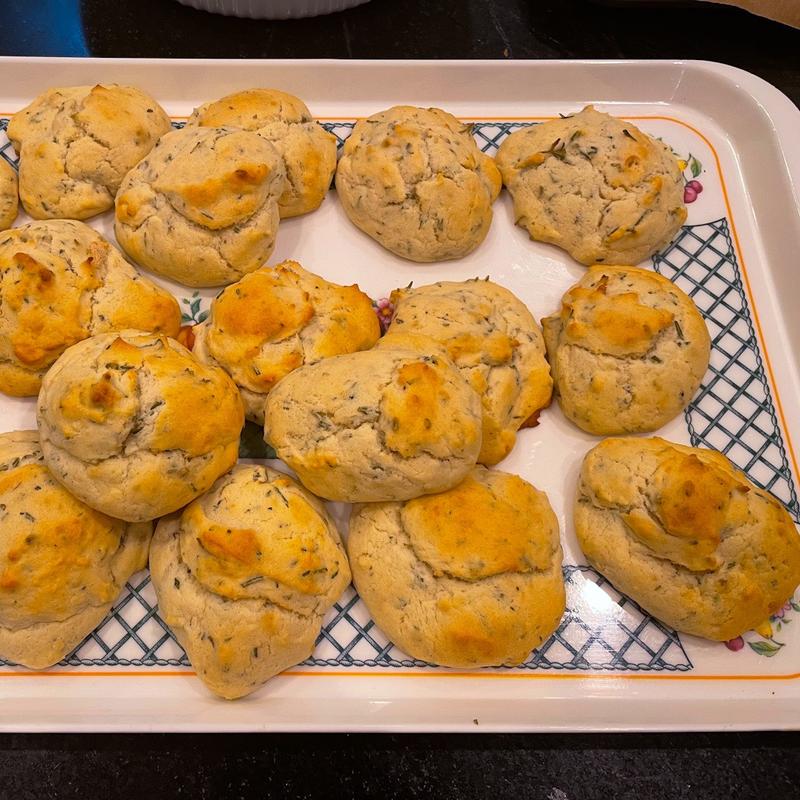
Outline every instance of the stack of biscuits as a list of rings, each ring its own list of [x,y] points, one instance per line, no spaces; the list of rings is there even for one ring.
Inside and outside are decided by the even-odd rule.
[[[559,522],[545,494],[519,476],[493,468],[511,453],[555,397],[565,418],[589,435],[607,436],[587,453],[580,476],[573,524],[586,558],[624,593],[676,629],[715,640],[730,639],[757,625],[785,601],[800,581],[800,539],[784,507],[716,453],[629,434],[655,432],[687,408],[708,366],[711,340],[694,302],[668,280],[638,264],[670,242],[686,218],[681,170],[669,148],[627,123],[591,108],[512,133],[493,160],[479,150],[468,127],[443,110],[397,106],[357,122],[337,165],[336,142],[298,98],[277,90],[250,89],[204,104],[176,131],[154,98],[131,86],[50,89],[15,115],[7,131],[20,158],[19,174],[0,164],[0,392],[36,398],[38,430],[0,434],[0,656],[35,669],[59,662],[104,618],[129,576],[148,563],[162,614],[205,684],[222,698],[240,698],[311,654],[325,615],[352,581],[378,626],[403,652],[432,665],[461,668],[520,664],[558,628],[566,607]],[[313,212],[322,204],[334,177],[339,202],[353,225],[397,257],[419,263],[458,259],[478,248],[491,228],[492,206],[504,183],[512,197],[516,220],[533,239],[560,247],[588,269],[540,326],[520,298],[486,277],[411,286],[392,292],[393,319],[383,332],[372,302],[358,287],[334,284],[292,260],[267,267],[283,219]],[[138,271],[125,257],[162,278],[192,287],[221,287],[205,319],[185,329],[174,296]],[[295,477],[260,463],[237,463],[244,420],[263,426],[265,440]],[[112,208],[119,250],[82,221]],[[348,535],[342,536],[324,501],[351,503]],[[34,221],[12,228],[20,204]]]

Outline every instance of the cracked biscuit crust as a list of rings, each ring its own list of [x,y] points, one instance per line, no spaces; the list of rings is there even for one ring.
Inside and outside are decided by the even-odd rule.
[[[45,376],[38,402],[38,419],[45,462],[58,480],[88,505],[116,517],[131,521],[150,520],[180,508],[209,488],[216,479],[235,464],[244,416],[241,400],[234,384],[223,370],[196,362],[182,345],[166,337],[128,331],[91,337],[69,348]]]
[[[34,669],[42,669],[57,663],[102,621],[131,575],[146,566],[152,523],[128,524],[91,509],[71,495],[55,479],[44,463],[36,430],[0,434],[0,657]]]
[[[478,466],[452,490],[400,503],[380,503],[356,507],[351,514],[348,548],[354,584],[379,628],[398,646],[412,657],[444,666],[465,668],[519,664],[556,629],[566,606],[558,523],[545,494],[516,476]]]
[[[279,221],[277,201],[285,187],[285,170],[282,158],[270,143],[256,134],[231,128],[185,128],[165,135],[150,154],[127,175],[116,198],[115,232],[120,245],[135,261],[151,270],[189,286],[212,286],[231,283],[264,264],[273,250]]]
[[[35,219],[64,218],[85,219],[112,208],[115,196],[126,173],[148,154],[159,138],[171,128],[170,120],[153,98],[135,87],[114,85],[97,85],[50,89],[40,95],[29,105],[15,114],[8,125],[8,135],[20,157],[19,188],[21,201],[26,211]]]
[[[328,191],[336,168],[337,141],[335,136],[324,129],[315,121],[306,105],[298,97],[273,89],[251,89],[229,95],[215,102],[205,104],[194,110],[186,126],[220,127],[231,126],[254,132],[273,144],[285,161],[287,184],[278,201],[281,219],[308,213],[319,207]]]
[[[597,111],[589,106],[573,116],[545,122],[518,131],[505,138],[498,151],[497,163],[513,199],[516,222],[527,230],[532,239],[557,245],[582,264],[606,263],[630,265],[639,263],[670,242],[686,219],[687,213],[683,201],[683,178],[675,157],[664,144],[649,137],[630,123]]]
[[[442,348],[483,401],[483,436],[479,462],[489,465],[499,462],[513,449],[516,433],[535,412],[548,405],[551,398],[552,382],[541,331],[526,306],[507,289],[486,280],[475,280],[460,282],[441,282],[413,289],[397,289],[390,296],[396,310],[387,334],[380,342],[380,348],[406,345],[414,349],[425,348],[425,339],[430,339]]]
[[[195,340],[192,353],[201,361],[221,366],[233,379],[241,392],[247,418],[263,425],[265,398],[278,381],[297,368],[336,355],[370,349],[380,337],[380,327],[370,299],[355,286],[338,286],[306,271],[297,262],[287,261],[270,268],[260,269],[228,287],[213,301],[207,320],[194,328]]]
[[[680,631],[718,641],[729,640],[762,623],[789,598],[800,581],[800,537],[786,509],[771,495],[756,487],[720,453],[671,443],[659,438],[643,439],[607,439],[589,451],[582,465],[575,508],[575,524],[578,540],[589,562],[622,591],[653,615]]]
[[[485,238],[492,220],[492,204],[501,189],[500,176],[493,159],[480,151],[470,133],[470,127],[440,109],[397,106],[358,122],[345,144],[336,174],[336,187],[339,198],[349,218],[355,225],[393,253],[413,261],[428,262],[460,258],[475,249]]]
[[[21,226],[0,234],[0,391],[15,396],[30,396],[38,393],[43,375],[67,347],[90,336],[114,330],[136,329],[176,336],[180,328],[180,310],[174,297],[141,275],[101,236],[82,222],[70,220],[46,220]]]
[[[669,280],[654,272],[632,267],[595,266],[563,296],[560,313],[542,320],[544,335],[558,399],[565,416],[583,430],[597,435],[648,432],[658,429],[676,416],[686,407],[697,390],[708,366],[710,353],[710,338],[704,321],[692,300]]]
[[[447,357],[399,350],[373,350],[334,357],[297,369],[281,380],[266,398],[265,437],[308,489],[325,499],[352,502],[403,500],[448,489],[463,479],[476,462],[481,442],[481,401]]]
[[[18,212],[18,178],[16,170],[6,161],[0,158],[0,231],[10,228],[17,216]]]
[[[220,478],[211,489],[181,512],[159,521],[150,552],[151,573],[161,614],[187,652],[199,678],[214,692],[230,700],[251,693],[279,672],[304,660],[311,654],[325,615],[350,582],[350,570],[337,528],[320,501],[287,476],[263,466],[240,466]]]

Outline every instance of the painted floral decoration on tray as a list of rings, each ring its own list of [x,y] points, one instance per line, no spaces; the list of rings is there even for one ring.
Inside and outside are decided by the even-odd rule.
[[[394,313],[394,305],[388,298],[384,297],[378,300],[373,302],[373,308],[378,318],[382,334],[385,334],[392,320]]]
[[[746,640],[741,636],[725,642],[725,646],[734,653],[742,650],[746,644],[756,653],[761,656],[770,657],[774,656],[785,646],[784,642],[777,641],[773,638],[775,633],[780,633],[792,620],[788,615],[792,612],[800,612],[800,601],[792,597],[774,614],[753,632],[762,638],[755,641]]]
[[[684,188],[684,203],[689,204],[695,202],[704,188],[702,183],[697,179],[700,175],[703,169],[702,164],[696,157],[689,153],[686,159],[676,154],[680,168],[684,174],[685,187]],[[687,178],[687,173],[691,175],[691,178]]]
[[[191,324],[193,325],[202,323],[208,317],[209,309],[201,310],[200,306],[203,298],[199,297],[199,291],[195,291],[191,298],[182,298],[181,303],[188,307],[188,312],[182,309],[182,322],[184,325]]]

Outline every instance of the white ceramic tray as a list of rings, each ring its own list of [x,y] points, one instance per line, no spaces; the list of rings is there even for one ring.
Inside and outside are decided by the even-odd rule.
[[[192,674],[183,653],[159,621],[147,573],[136,576],[110,616],[62,665],[39,674],[0,664],[0,730],[218,730],[642,730],[800,728],[800,595],[764,628],[726,646],[675,633],[647,615],[585,565],[572,530],[570,506],[580,459],[596,440],[569,425],[555,405],[542,414],[540,426],[521,432],[516,448],[500,467],[522,475],[548,493],[561,522],[569,606],[559,631],[519,668],[459,672],[417,664],[389,644],[350,589],[327,619],[320,642],[310,661],[279,676],[252,697],[231,704],[213,698]],[[507,131],[593,103],[664,139],[687,162],[686,177],[704,184],[677,242],[653,259],[653,266],[690,293],[705,315],[714,341],[711,367],[690,410],[659,432],[667,438],[719,449],[786,504],[797,521],[797,454],[800,447],[800,382],[795,354],[800,348],[796,263],[800,247],[800,151],[795,147],[800,113],[781,93],[758,78],[726,66],[701,62],[393,62],[163,61],[0,59],[0,118],[6,117],[48,86],[104,82],[133,83],[151,92],[178,121],[199,103],[243,87],[274,85],[301,96],[340,138],[348,134],[353,120],[399,102],[441,106],[476,124],[476,140],[491,153]],[[553,311],[563,292],[583,271],[556,248],[531,242],[513,222],[509,198],[502,194],[488,238],[475,253],[456,263],[415,265],[393,257],[349,224],[332,192],[318,212],[282,223],[273,262],[290,257],[337,283],[356,282],[376,300],[401,285],[488,275],[516,292],[539,318]],[[0,430],[32,426],[35,402],[0,398]],[[171,285],[189,318],[198,320],[213,293]],[[91,223],[111,236],[108,214]],[[0,157],[14,157],[0,130]]]

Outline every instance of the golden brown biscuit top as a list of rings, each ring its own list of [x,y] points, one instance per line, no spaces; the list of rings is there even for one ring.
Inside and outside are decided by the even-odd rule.
[[[218,329],[239,337],[254,337],[259,344],[279,340],[295,334],[308,323],[314,313],[308,293],[300,288],[297,281],[281,281],[283,277],[292,273],[280,266],[270,270],[262,270],[248,275],[221,293],[214,306],[214,316]]]
[[[355,286],[338,286],[306,271],[297,262],[288,261],[253,272],[223,291],[213,303],[207,326],[208,348],[212,357],[226,368],[238,384],[258,393],[268,392],[277,381],[299,366],[331,356],[370,348],[379,338],[380,329],[369,298]]]
[[[194,223],[212,230],[219,230],[249,218],[265,201],[271,192],[272,174],[276,168],[274,149],[269,144],[247,132],[229,131],[219,136],[207,136],[205,131],[201,131],[198,141],[167,163],[152,184],[155,190],[165,195],[176,210]]]
[[[132,87],[95,85],[87,94],[81,106],[73,116],[76,123],[85,130],[97,132],[103,139],[107,147],[112,148],[134,144],[138,148],[149,147],[153,136],[162,132],[163,120],[161,109],[150,102],[150,98]],[[153,122],[157,124],[154,132]]]
[[[408,459],[424,452],[436,455],[462,450],[480,436],[480,423],[468,418],[463,426],[453,426],[452,421],[452,411],[448,410],[455,398],[452,388],[451,367],[444,360],[431,357],[420,360],[409,360],[404,363],[399,363],[391,382],[385,387],[380,406],[381,420],[386,426],[383,436],[387,448]]]
[[[38,368],[51,364],[60,353],[70,345],[88,335],[90,307],[81,301],[84,293],[97,287],[99,283],[89,262],[83,262],[70,271],[63,260],[45,251],[34,256],[0,242],[0,269],[3,301],[16,315],[16,326],[9,339],[14,356],[27,367]]]
[[[498,196],[502,184],[500,174],[492,158],[481,152],[470,135],[471,127],[462,123],[449,113],[437,108],[421,108],[410,106],[395,106],[357,123],[352,135],[344,142],[343,157],[359,162],[354,172],[373,176],[388,194],[388,202],[402,202],[406,195],[406,186],[416,184],[435,175],[444,183],[454,180],[454,165],[478,173],[492,201]]]
[[[284,164],[272,144],[253,133],[232,128],[184,128],[164,135],[148,158],[142,161],[128,174],[117,197],[116,216],[119,223],[138,226],[149,211],[153,193],[164,196],[175,211],[194,224],[211,231],[217,231],[244,223],[258,211],[271,196],[280,194],[285,184]]]
[[[171,348],[164,348],[158,352],[147,355],[141,365],[160,385],[164,408],[156,417],[153,434],[150,442],[152,450],[159,451],[182,449],[191,456],[202,455],[221,444],[219,430],[227,432],[241,428],[243,424],[241,402],[230,394],[230,384],[223,379],[221,372],[189,360],[186,355]],[[205,424],[201,422],[204,418],[209,421]]]
[[[616,509],[632,534],[656,555],[697,572],[716,569],[722,563],[718,550],[725,532],[743,523],[748,515],[744,497],[751,489],[748,481],[723,457],[716,453],[673,444],[658,438],[646,439],[606,439],[589,452],[584,463],[582,478],[584,488],[602,507]]]
[[[49,414],[49,424],[64,440],[59,444],[80,458],[103,459],[129,449],[146,448],[153,452],[180,450],[191,456],[202,455],[237,438],[244,421],[241,400],[234,385],[222,370],[196,362],[182,346],[164,336],[141,334],[128,331],[119,335],[109,334],[92,338],[75,347],[86,347],[86,356],[72,371],[59,374],[56,385],[46,383],[47,389],[45,412]]]
[[[343,572],[349,575],[345,558],[332,522],[320,503],[289,477],[261,466],[242,466],[222,478],[209,493],[191,503],[181,514],[180,540],[182,556],[195,577],[210,591],[230,599],[263,598],[289,608],[303,607],[342,588]]]
[[[557,542],[557,523],[545,495],[517,476],[478,467],[462,483],[448,491],[407,501],[401,512],[402,521],[416,555],[431,567],[436,576],[447,575],[465,580],[477,580],[504,573],[527,573],[549,569]]]
[[[72,615],[77,608],[109,602],[116,596],[118,589],[108,561],[118,549],[125,530],[125,523],[111,518],[86,506],[61,487],[42,462],[35,431],[0,435],[0,625],[15,628],[40,622],[62,620]]]
[[[149,150],[153,140],[170,127],[170,123],[163,110],[151,97],[135,87],[120,85],[94,85],[47,89],[32,102],[13,116],[8,127],[8,134],[18,153],[20,144],[30,137],[47,137],[63,127],[68,116],[80,130],[90,132],[99,138],[107,149],[134,144],[139,149]]]
[[[235,126],[250,131],[258,130],[271,122],[278,120],[291,123],[305,123],[313,120],[310,112],[306,105],[297,97],[275,89],[251,89],[230,94],[217,101],[206,104],[195,110],[190,121],[205,127]]]
[[[67,347],[91,335],[108,329],[143,328],[163,331],[176,336],[180,325],[180,313],[176,301],[165,291],[137,275],[113,247],[92,229],[80,222],[69,220],[50,220],[27,224],[0,234],[0,303],[4,312],[0,315],[0,357],[16,361],[31,371],[48,368]]]
[[[655,306],[668,295],[676,293],[673,284],[658,274],[635,268],[600,266],[591,267],[580,283],[566,293],[562,300],[562,343],[585,345],[596,351],[618,356],[642,356],[651,349],[655,339],[675,323],[675,311]],[[677,303],[672,302],[674,309],[678,310]]]

